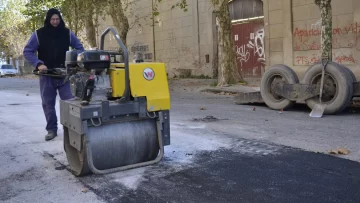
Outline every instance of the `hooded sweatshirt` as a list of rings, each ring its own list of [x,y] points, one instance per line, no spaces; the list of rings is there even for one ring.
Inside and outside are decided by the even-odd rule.
[[[37,30],[33,33],[24,49],[24,55],[25,59],[29,61],[35,68],[42,64],[46,65],[48,69],[56,68],[60,67],[64,67],[66,55],[66,51],[68,51],[70,46],[75,49],[82,51],[84,50],[83,46],[73,32],[66,28],[65,24],[59,11],[55,9],[51,9],[47,12],[43,27]],[[50,22],[51,18],[54,14],[58,15],[60,19],[60,24],[56,27],[52,26]],[[36,50],[38,53],[38,57],[35,56]]]

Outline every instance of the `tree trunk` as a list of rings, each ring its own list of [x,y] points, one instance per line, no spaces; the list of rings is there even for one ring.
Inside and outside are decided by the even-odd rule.
[[[97,47],[96,39],[95,28],[93,21],[93,20],[92,16],[88,16],[85,20],[86,34],[87,39],[90,46],[93,47]]]
[[[96,38],[95,30],[95,26],[93,20],[93,10],[92,2],[90,3],[89,1],[89,3],[85,12],[86,12],[84,22],[85,20],[86,36],[88,42],[91,47],[97,47]]]
[[[120,37],[123,42],[126,47],[127,45],[127,40],[126,40],[129,29],[129,23],[128,19],[125,15],[121,0],[110,0],[110,2],[109,13],[113,21],[115,27],[119,33]]]
[[[21,74],[21,77],[24,73],[24,68],[22,64],[22,63],[24,59],[23,55],[21,54],[18,58],[18,71],[20,76]]]
[[[218,29],[218,37],[219,45],[218,49],[219,61],[218,82],[218,86],[222,86],[230,84],[235,84],[242,80],[242,78],[239,73],[237,67],[236,55],[234,47],[234,43],[232,35],[232,28],[229,9],[228,6],[228,0],[222,0],[219,4],[219,9],[217,12],[217,18],[219,26]]]
[[[322,26],[321,35],[321,48],[322,56],[323,60],[325,58],[329,60],[330,62],[332,59],[332,13],[331,0],[315,0],[316,5],[319,6],[321,13]]]
[[[75,17],[74,22],[75,26],[74,29],[74,33],[77,37],[78,35],[78,29],[79,25],[78,21],[79,23],[78,10],[78,6],[77,1],[73,1],[74,3],[74,11]]]

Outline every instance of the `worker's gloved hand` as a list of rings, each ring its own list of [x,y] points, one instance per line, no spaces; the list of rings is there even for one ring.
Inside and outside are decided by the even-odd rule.
[[[38,66],[39,73],[40,72],[46,72],[47,70],[47,66],[43,65],[42,65]]]

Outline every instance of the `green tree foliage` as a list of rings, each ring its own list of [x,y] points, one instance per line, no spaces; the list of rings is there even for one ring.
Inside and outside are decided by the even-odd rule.
[[[188,7],[187,0],[179,0],[178,2],[172,5],[171,9],[179,8],[183,10],[185,12],[189,11],[188,10]],[[156,4],[155,5],[153,9],[153,15],[156,16],[157,16],[161,13],[158,10],[158,5],[164,2],[164,0],[154,0],[158,3]]]
[[[26,18],[22,15],[21,11],[25,9],[25,0],[13,0],[11,1],[6,1],[6,4],[2,1],[2,8],[0,11],[0,35],[1,51],[5,53],[8,57],[11,55],[17,57],[22,54],[22,50],[26,42],[25,34],[26,35],[29,33],[26,24]]]
[[[46,13],[49,8],[56,8],[60,9],[64,1],[65,0],[29,0],[25,5],[25,9],[22,10],[22,14],[27,18],[28,24],[30,27],[31,25],[30,29],[34,30],[39,28],[43,26],[44,20]]]
[[[32,0],[7,0],[8,4],[4,4],[5,0],[0,0],[4,8],[0,12],[0,49],[8,54],[21,55],[22,51],[27,39],[34,30],[42,27],[45,15],[49,8],[58,8],[61,12],[68,27],[80,38],[81,33],[85,32],[84,41],[92,47],[98,46],[96,38],[98,35],[98,18],[110,15],[114,25],[125,44],[129,30],[135,25],[140,24],[140,19],[159,15],[157,8],[164,0],[154,0],[156,3],[153,12],[148,15],[136,16],[133,14],[132,9],[136,9],[138,1],[134,0]],[[219,29],[219,85],[235,83],[242,79],[238,72],[236,66],[236,58],[233,39],[232,39],[230,14],[228,8],[228,0],[208,0],[213,4],[214,11],[217,15],[217,20]],[[173,9],[178,8],[186,12],[188,8],[187,0],[177,0],[172,7]],[[131,16],[131,22],[129,22],[129,16]]]
[[[94,10],[96,1],[94,0],[30,0],[26,5],[26,9],[21,13],[28,18],[28,24],[32,27],[29,29],[35,30],[43,26],[45,16],[48,9],[53,8],[57,8],[61,12],[67,27],[68,27],[78,36],[81,31],[86,27],[86,41],[89,41],[90,46],[96,46],[96,42],[93,19]]]

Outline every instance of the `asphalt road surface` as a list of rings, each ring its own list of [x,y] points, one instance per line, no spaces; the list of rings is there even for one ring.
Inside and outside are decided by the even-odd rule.
[[[42,111],[37,80],[10,78],[0,78],[0,202],[12,203],[17,202],[207,202],[254,202],[258,203],[283,202],[349,202],[360,203],[360,132],[360,114],[358,109],[347,109],[343,114],[316,119],[308,117],[309,111],[305,106],[299,105],[294,109],[281,113],[273,111],[262,105],[256,107],[235,105],[231,96],[224,96],[186,91],[187,87],[172,91],[171,130],[171,145],[166,147],[164,159],[159,164],[127,171],[104,175],[94,175],[77,178],[70,173],[62,144],[63,139],[61,129],[55,141],[45,142],[45,121]],[[348,155],[329,155],[327,151],[341,147],[351,150]]]

